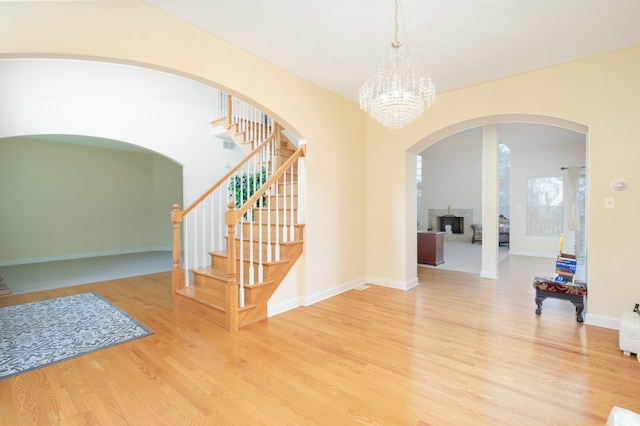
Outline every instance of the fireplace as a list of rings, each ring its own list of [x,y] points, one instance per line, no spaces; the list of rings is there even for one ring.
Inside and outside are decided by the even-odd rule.
[[[451,232],[454,234],[464,234],[464,217],[457,216],[453,215],[444,215],[442,216],[438,216],[437,218],[439,225],[438,229],[442,232],[446,232],[446,226],[449,225],[451,226]]]
[[[444,241],[451,241],[470,242],[473,234],[470,224],[474,224],[473,209],[468,209],[448,208],[446,207],[439,209],[428,208],[427,227],[427,231],[441,232],[445,232],[444,227],[448,224],[452,226],[452,234],[444,234]],[[448,223],[441,224],[441,217],[453,217],[460,218],[459,232],[457,226],[454,232],[454,224]]]

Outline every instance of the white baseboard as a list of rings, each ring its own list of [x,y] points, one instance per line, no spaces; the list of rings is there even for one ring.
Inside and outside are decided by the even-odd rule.
[[[147,247],[147,248],[119,250],[103,252],[84,253],[38,258],[20,259],[5,261],[0,261],[0,267],[4,266],[8,266],[28,264],[49,262],[80,259],[117,255],[163,251],[171,251],[173,247]]]
[[[533,252],[519,251],[509,250],[509,255],[522,256],[532,257],[545,258],[555,259],[557,257],[557,253],[555,254],[543,253],[537,252]]]
[[[304,297],[298,297],[282,302],[275,304],[268,304],[268,317],[274,316],[296,308],[302,306],[309,306],[321,301],[335,296],[361,285],[366,284],[366,279],[361,279],[354,281]]]
[[[326,290],[307,296],[304,299],[304,306],[308,306],[321,301],[325,300],[342,293],[350,290],[360,285],[366,284],[366,279],[360,279]]]
[[[586,325],[596,326],[609,329],[619,330],[620,326],[620,318],[604,317],[604,316],[588,314],[588,312],[584,317]]]
[[[418,285],[419,282],[417,277],[407,282],[398,281],[394,281],[382,278],[372,277],[367,277],[366,282],[372,284],[390,288],[402,290],[408,290]]]
[[[498,278],[498,273],[496,272],[489,272],[481,271],[480,276],[481,278],[496,279]]]
[[[268,317],[277,315],[301,306],[309,306],[321,301],[325,300],[350,290],[361,285],[370,284],[382,286],[395,289],[408,290],[418,285],[419,283],[417,278],[405,283],[378,278],[374,278],[360,279],[326,290],[304,297],[298,297],[282,302],[268,306]]]
[[[408,290],[420,284],[416,278],[406,283],[402,282],[373,277],[369,277],[366,279],[361,279],[348,283],[305,297],[298,297],[282,302],[268,306],[268,318],[302,306],[308,306],[350,290],[358,286],[365,284],[371,284],[401,290]],[[619,330],[620,319],[589,314],[585,314],[585,325],[596,326],[610,329]],[[494,278],[490,276],[480,275],[484,278]]]
[[[275,304],[268,304],[267,311],[267,317],[272,317],[296,308],[303,306],[304,301],[304,297],[296,297],[296,298],[286,301]]]

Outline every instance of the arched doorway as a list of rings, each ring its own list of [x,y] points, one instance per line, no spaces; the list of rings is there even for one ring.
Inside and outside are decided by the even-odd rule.
[[[562,178],[566,167],[584,167],[586,163],[587,126],[553,117],[526,115],[506,115],[481,118],[458,124],[434,133],[413,146],[410,150],[418,156],[423,156],[431,151],[436,158],[422,162],[422,179],[417,180],[422,187],[415,191],[422,196],[422,203],[418,209],[418,231],[433,228],[433,217],[429,215],[428,209],[440,212],[453,209],[455,214],[466,211],[476,218],[471,220],[482,223],[485,217],[495,217],[494,227],[496,231],[490,244],[483,242],[482,247],[476,247],[478,253],[477,264],[456,269],[455,260],[449,268],[445,263],[435,267],[478,273],[485,278],[497,278],[499,260],[505,257],[499,250],[497,224],[499,214],[511,218],[509,252],[516,255],[552,257],[557,254],[558,235],[536,236],[527,222],[527,214],[530,209],[526,201],[526,176],[554,175]],[[498,210],[497,161],[488,167],[486,163],[487,157],[497,158],[498,152],[484,141],[483,130],[495,125],[495,143],[510,145],[515,151],[515,183],[513,191],[515,196],[508,216]],[[577,251],[582,241],[586,241],[584,226],[577,232],[564,226],[565,232],[569,240],[569,247],[577,246]],[[465,241],[465,243],[452,242],[447,245],[472,244],[467,216],[467,235],[446,235],[450,241]],[[427,169],[435,164],[439,178],[435,184]],[[475,165],[464,164],[470,150],[475,150],[472,155]],[[467,141],[460,145],[460,135],[467,135]],[[446,169],[448,179],[440,178]],[[463,187],[462,191],[455,191],[456,185]],[[473,250],[465,245],[459,245],[466,250]],[[447,150],[446,143],[451,142],[451,148]],[[432,195],[431,203],[424,199]],[[407,163],[408,168],[416,165]]]
[[[3,182],[12,185],[1,192],[9,212],[18,216],[4,220],[3,240],[16,243],[3,245],[4,252],[0,253],[0,267],[110,255],[170,250],[172,236],[169,218],[172,205],[188,203],[243,156],[239,151],[230,151],[211,132],[212,88],[178,76],[145,68],[99,62],[51,59],[17,59],[0,61],[3,77],[0,86],[5,88],[0,108],[11,121],[0,130],[0,148],[7,148],[0,157],[9,163],[3,170]],[[20,185],[30,180],[37,192]],[[18,236],[10,233],[20,229],[27,230]]]

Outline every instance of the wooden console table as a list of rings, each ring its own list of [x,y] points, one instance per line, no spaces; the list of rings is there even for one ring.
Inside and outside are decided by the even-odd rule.
[[[443,249],[444,243],[444,232],[418,232],[417,236],[418,254],[418,263],[429,264],[435,266],[444,263]]]

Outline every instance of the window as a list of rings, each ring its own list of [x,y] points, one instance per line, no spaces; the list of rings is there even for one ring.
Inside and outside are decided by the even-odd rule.
[[[585,233],[586,219],[586,178],[583,174],[579,179],[578,190],[578,195],[580,222],[580,231],[575,231],[575,236],[576,258],[584,258],[586,255],[586,238]]]
[[[498,187],[498,214],[502,215],[506,217],[510,217],[510,150],[505,144],[499,144],[498,149],[498,178],[499,182]]]
[[[422,195],[421,191],[422,189],[421,185],[422,181],[422,157],[419,153],[417,156],[416,172],[417,182],[417,224],[419,227],[422,219],[422,200],[421,202]]]
[[[541,236],[558,237],[563,231],[563,182],[562,177],[540,177],[527,179],[527,235],[534,236]]]

